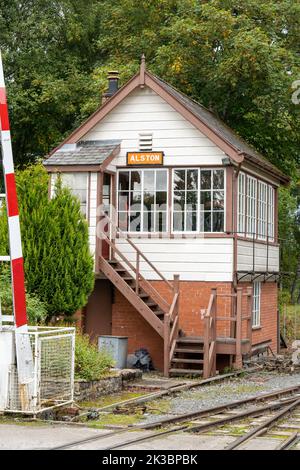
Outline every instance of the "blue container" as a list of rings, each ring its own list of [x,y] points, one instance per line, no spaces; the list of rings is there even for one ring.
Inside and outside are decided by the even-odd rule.
[[[118,336],[104,335],[98,337],[98,351],[104,350],[108,352],[112,356],[115,363],[114,367],[119,368],[117,369],[122,369],[126,368],[127,363],[128,345],[128,337],[122,336]]]

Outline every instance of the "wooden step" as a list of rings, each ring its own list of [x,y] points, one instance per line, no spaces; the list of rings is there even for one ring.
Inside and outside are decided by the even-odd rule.
[[[149,301],[151,302],[145,302],[146,305],[150,308],[154,307],[158,307],[158,304],[154,302]]]
[[[135,279],[134,278],[127,276],[125,277],[119,276],[128,283],[133,282],[135,283]]]
[[[174,363],[181,363],[198,364],[203,364],[204,361],[199,359],[181,358],[173,358],[171,362]]]
[[[203,371],[202,370],[188,369],[171,368],[169,371],[170,374],[179,375],[192,375],[201,376]]]
[[[151,297],[146,293],[141,293],[137,295],[142,299],[149,298]]]
[[[176,348],[174,352],[182,353],[195,354],[203,354],[204,350],[202,349],[186,348]]]
[[[154,311],[153,313],[160,318],[163,317],[164,317],[165,313],[161,310],[157,310],[159,311]]]
[[[181,337],[177,339],[177,344],[182,343],[199,344],[203,345],[204,343],[203,339],[202,338],[194,337]]]

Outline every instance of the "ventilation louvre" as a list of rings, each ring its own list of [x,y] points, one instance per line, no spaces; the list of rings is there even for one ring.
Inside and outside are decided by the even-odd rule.
[[[152,151],[153,141],[153,134],[151,133],[139,133],[139,150],[142,151]]]

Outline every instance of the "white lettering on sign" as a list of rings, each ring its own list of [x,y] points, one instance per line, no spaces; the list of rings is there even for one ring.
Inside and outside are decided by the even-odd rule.
[[[145,165],[149,164],[156,165],[162,165],[163,163],[163,153],[161,152],[145,152],[141,153],[137,152],[128,152],[127,155],[127,164],[130,165]]]

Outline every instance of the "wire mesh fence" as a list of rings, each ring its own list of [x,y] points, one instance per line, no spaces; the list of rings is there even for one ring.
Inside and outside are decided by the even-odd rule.
[[[53,407],[67,404],[73,402],[74,388],[74,366],[75,344],[75,328],[29,327],[28,333],[21,333],[29,335],[33,360],[33,369],[31,379],[25,384],[21,384],[18,379],[18,373],[16,359],[13,345],[14,339],[11,340],[11,354],[8,358],[7,377],[3,375],[4,379],[0,385],[1,389],[2,400],[0,400],[0,411],[15,412],[19,412],[27,414],[34,414]],[[13,328],[0,331],[0,341],[1,339],[1,334],[11,332],[11,337],[15,334]]]

